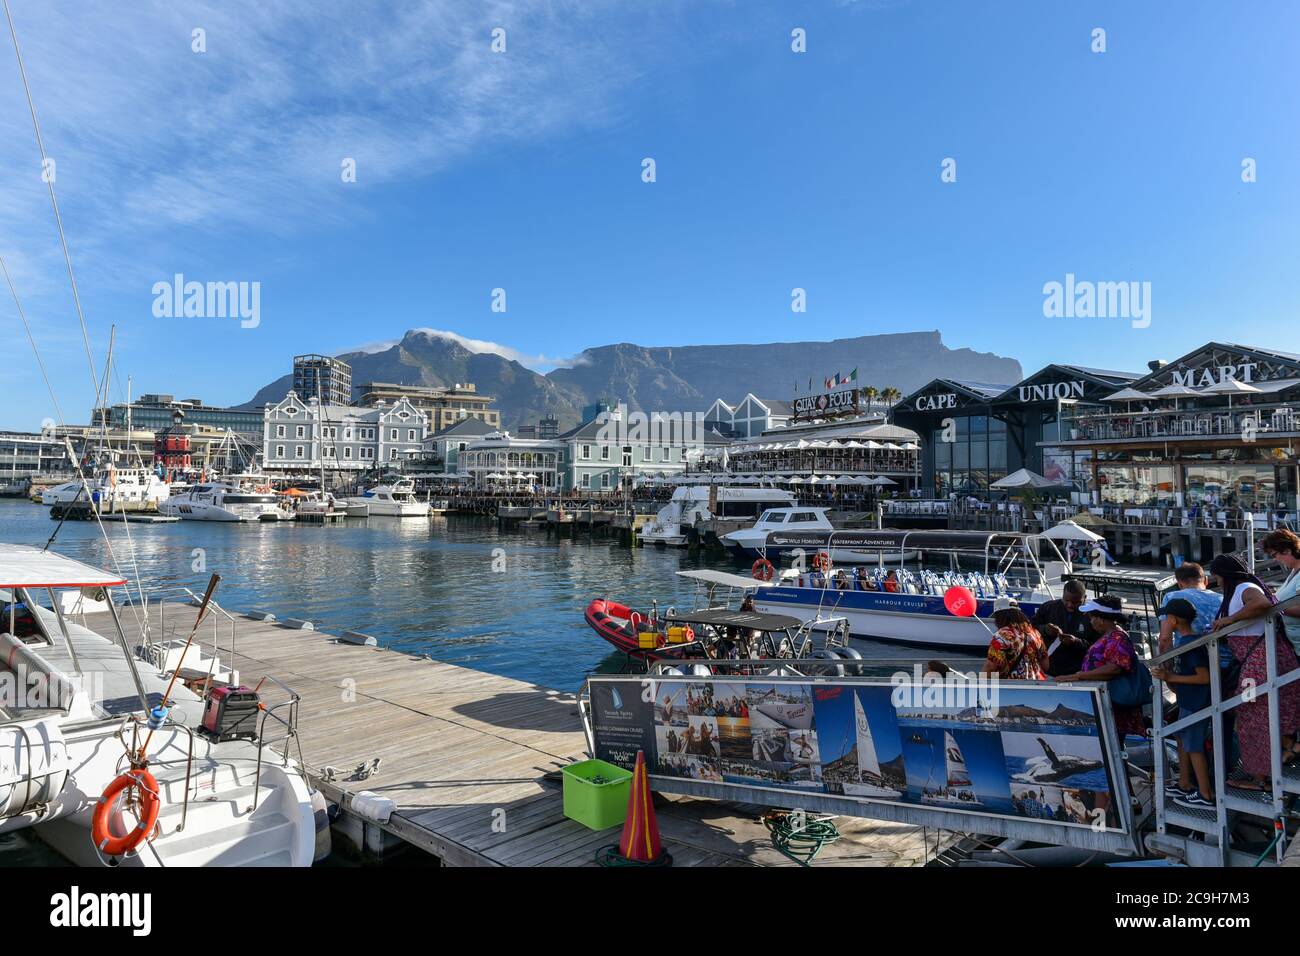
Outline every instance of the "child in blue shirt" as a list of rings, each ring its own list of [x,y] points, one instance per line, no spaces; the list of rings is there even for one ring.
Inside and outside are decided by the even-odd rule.
[[[1179,768],[1179,784],[1166,787],[1166,795],[1181,806],[1197,809],[1214,809],[1215,801],[1206,753],[1206,746],[1210,725],[1208,717],[1185,728],[1178,733]],[[1174,669],[1164,666],[1152,669],[1152,676],[1172,686],[1179,705],[1178,720],[1210,706],[1209,659],[1206,647],[1202,646],[1177,657]],[[1174,648],[1179,647],[1197,638],[1199,634],[1194,624],[1199,612],[1188,599],[1172,598],[1162,606],[1159,613],[1167,616],[1174,628]],[[1196,786],[1191,786],[1194,774]]]

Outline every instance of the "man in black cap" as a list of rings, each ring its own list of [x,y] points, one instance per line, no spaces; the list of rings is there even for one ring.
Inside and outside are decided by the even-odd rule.
[[[1080,609],[1086,597],[1085,585],[1075,579],[1065,582],[1061,598],[1047,601],[1035,612],[1033,623],[1049,648],[1048,676],[1054,677],[1078,672],[1088,649],[1096,638],[1096,634],[1088,625],[1087,616]]]

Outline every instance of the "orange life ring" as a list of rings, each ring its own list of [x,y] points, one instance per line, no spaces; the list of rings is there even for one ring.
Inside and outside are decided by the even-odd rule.
[[[775,570],[773,564],[765,558],[760,558],[753,563],[752,570],[752,575],[755,579],[763,581],[770,581],[774,578]]]
[[[831,565],[830,554],[825,551],[819,551],[815,556],[812,562],[813,569],[822,572],[828,571]]]
[[[161,806],[157,781],[146,768],[128,770],[115,778],[104,791],[93,812],[92,825],[92,839],[101,852],[111,857],[121,856],[136,848],[154,830]],[[138,826],[122,837],[111,836],[109,829],[109,811],[121,792],[130,789],[139,789],[142,814]]]

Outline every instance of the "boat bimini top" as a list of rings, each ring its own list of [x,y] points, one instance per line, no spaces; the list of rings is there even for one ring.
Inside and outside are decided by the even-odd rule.
[[[96,588],[122,586],[127,582],[119,575],[107,572],[58,554],[29,546],[3,545],[0,549],[0,589]]]

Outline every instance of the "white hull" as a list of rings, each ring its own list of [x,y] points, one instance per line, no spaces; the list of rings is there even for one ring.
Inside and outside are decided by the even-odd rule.
[[[958,648],[970,651],[986,649],[996,629],[991,620],[887,611],[863,611],[835,606],[835,591],[827,589],[825,602],[820,605],[815,603],[763,602],[760,595],[755,597],[755,610],[766,613],[791,614],[811,619],[819,612],[848,620],[851,637],[858,640],[884,641],[915,645]]]
[[[639,534],[639,540],[644,544],[650,544],[668,547],[684,547],[688,544],[686,534],[681,533],[678,527],[665,528],[667,529],[642,530]]]
[[[891,788],[875,786],[863,783],[850,783],[846,782],[842,786],[845,795],[850,796],[885,799],[897,799],[903,796],[902,792]]]
[[[382,516],[407,518],[414,517],[426,517],[429,512],[428,504],[420,502],[387,502],[368,500],[368,516]]]

